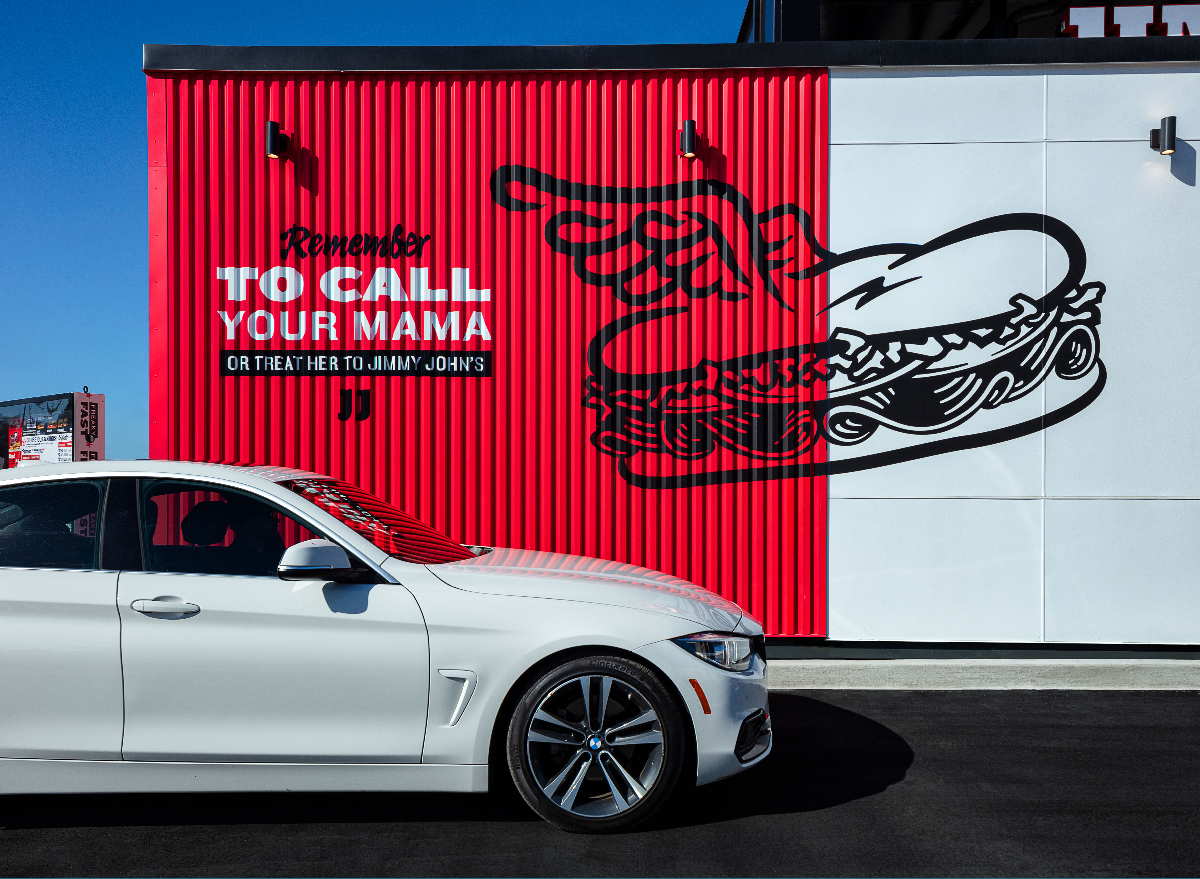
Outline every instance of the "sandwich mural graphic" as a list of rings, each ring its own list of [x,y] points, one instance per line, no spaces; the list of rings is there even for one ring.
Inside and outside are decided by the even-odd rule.
[[[655,488],[796,477],[861,470],[1013,439],[1058,423],[1090,405],[1105,386],[1098,331],[1104,284],[1086,280],[1086,248],[1071,227],[1052,217],[1033,213],[1004,214],[972,222],[921,243],[885,243],[834,254],[820,243],[810,217],[794,203],[758,209],[746,196],[719,180],[696,180],[655,187],[594,186],[560,179],[526,166],[506,165],[493,172],[490,185],[494,202],[511,212],[543,212],[545,244],[567,259],[588,292],[611,298],[613,314],[587,345],[588,371],[582,403],[597,414],[590,441],[602,452],[617,459],[619,473],[632,484]],[[1066,402],[1042,413],[1011,405],[1053,378],[1073,387]],[[835,288],[827,306],[816,296],[819,279]],[[982,418],[995,409],[1008,418]]]

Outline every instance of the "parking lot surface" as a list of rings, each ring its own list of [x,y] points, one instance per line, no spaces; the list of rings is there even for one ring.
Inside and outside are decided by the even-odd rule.
[[[644,827],[617,837],[568,835],[540,821],[509,793],[481,795],[344,794],[0,796],[0,874],[120,876],[499,875],[541,876],[900,875],[942,876],[1151,875],[1190,876],[1200,872],[1200,693],[1116,691],[809,691],[771,693],[776,749],[767,762],[743,776],[690,792]]]

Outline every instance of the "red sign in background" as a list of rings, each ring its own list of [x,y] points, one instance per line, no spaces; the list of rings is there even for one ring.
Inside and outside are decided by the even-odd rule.
[[[825,634],[826,452],[815,425],[823,397],[824,243],[827,213],[827,73],[810,69],[686,72],[427,74],[150,73],[148,82],[150,224],[151,456],[157,458],[277,464],[316,471],[356,483],[464,542],[568,552],[648,566],[691,580],[737,602],[781,636]],[[277,120],[292,142],[284,159],[265,156],[267,120]],[[680,157],[677,136],[686,119],[697,123],[696,158]]]

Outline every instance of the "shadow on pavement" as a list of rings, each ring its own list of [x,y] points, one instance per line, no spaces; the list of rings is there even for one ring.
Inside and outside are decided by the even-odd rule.
[[[372,792],[354,793],[211,793],[24,795],[0,797],[0,827],[17,828],[336,823],[357,824],[421,822],[484,822],[541,821],[514,792],[510,794],[449,794]]]
[[[770,695],[770,712],[775,741],[772,753],[764,762],[742,774],[702,787],[685,790],[669,808],[646,824],[646,829],[687,826],[759,815],[796,813],[824,809],[876,794],[903,780],[915,756],[907,742],[890,728],[857,713],[795,693],[777,692]]]
[[[689,826],[752,816],[820,810],[879,793],[905,778],[914,753],[901,736],[867,717],[814,699],[790,693],[772,693],[771,715],[775,738],[774,750],[764,763],[734,778],[682,792],[644,827],[648,830]],[[17,828],[51,827],[418,822],[539,822],[511,787],[486,795],[406,793],[266,793],[28,795],[0,796],[0,827]]]

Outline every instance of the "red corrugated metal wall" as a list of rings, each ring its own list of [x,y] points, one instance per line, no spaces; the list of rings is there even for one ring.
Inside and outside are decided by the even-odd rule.
[[[268,463],[313,470],[354,482],[465,542],[577,553],[657,568],[716,590],[763,620],[770,634],[824,635],[826,489],[812,403],[821,396],[824,276],[805,277],[822,259],[827,211],[827,74],[808,70],[458,74],[150,74],[148,81],[150,181],[151,455],[160,458]],[[286,159],[265,157],[266,120],[277,120],[294,141]],[[688,118],[698,125],[697,158],[678,155],[678,130]]]

